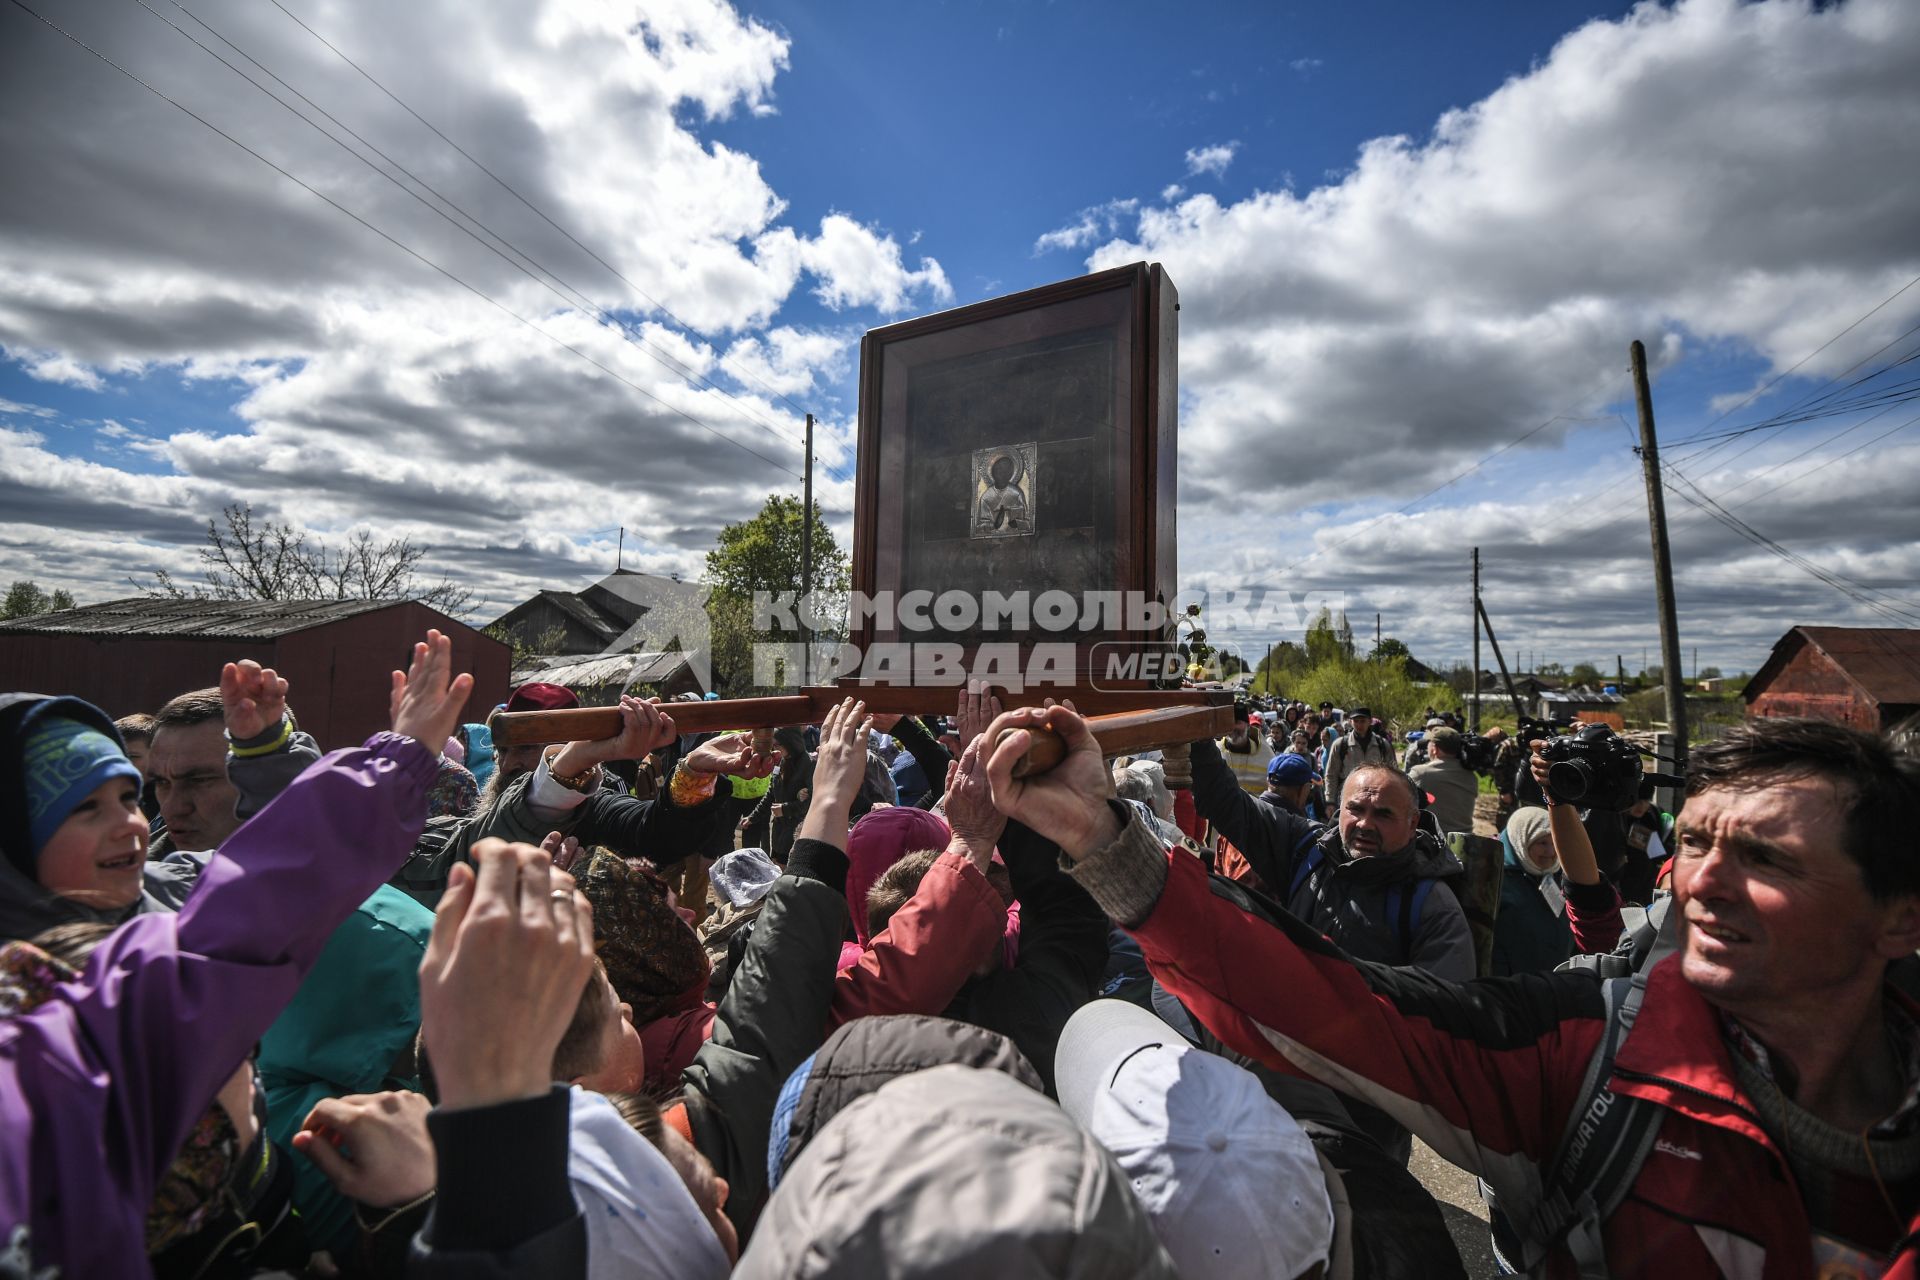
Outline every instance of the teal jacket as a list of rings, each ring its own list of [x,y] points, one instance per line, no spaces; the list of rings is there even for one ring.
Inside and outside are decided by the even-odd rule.
[[[285,1150],[312,1107],[324,1098],[392,1089],[419,1090],[411,1051],[420,1023],[418,971],[433,924],[433,913],[400,890],[382,885],[336,929],[293,1000],[262,1038],[257,1066],[268,1109],[268,1133]],[[310,1160],[294,1154],[289,1159],[295,1174],[294,1202],[315,1248],[327,1248],[342,1262],[352,1257],[359,1236],[350,1205]]]

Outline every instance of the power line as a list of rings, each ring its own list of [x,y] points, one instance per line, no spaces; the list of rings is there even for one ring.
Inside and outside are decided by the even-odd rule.
[[[132,0],[142,8],[388,182],[510,266],[548,290],[570,307],[581,307],[619,333],[621,337],[687,381],[712,390],[734,404],[743,419],[761,427],[784,443],[797,444],[797,440],[751,413],[739,399],[628,330],[623,322],[597,305],[587,294],[496,232],[394,158],[308,97],[176,0],[170,1],[183,13],[331,122],[500,245],[496,247],[431,203],[277,95],[143,0]]]
[[[682,418],[796,479],[801,478],[796,472],[673,405],[515,311],[328,196],[295,175],[27,5],[23,0],[10,0],[13,5],[261,163],[468,292]]]
[[[1804,472],[1796,474],[1740,504],[1743,508],[1778,490],[1827,468],[1919,422],[1920,415],[1907,420],[1871,439]]]
[[[428,120],[338,47],[277,0],[271,0],[275,7],[338,57],[383,94],[458,153],[608,272],[628,286],[634,293],[688,332],[698,331],[589,247],[504,179]],[[804,416],[805,410],[749,370],[736,370],[750,377],[771,395],[785,403],[797,414]]]
[[[1723,412],[1705,427],[1705,431],[1752,403],[1784,379],[1824,351],[1920,282],[1919,274],[1881,302],[1785,370],[1775,376],[1739,403]],[[1691,443],[1683,440],[1675,444]]]
[[[1748,541],[1841,592],[1857,603],[1905,626],[1920,623],[1920,609],[1880,589],[1871,587],[1827,569],[1788,549],[1730,512],[1709,496],[1689,477],[1669,462],[1668,469],[1687,487],[1683,489],[1668,485],[1669,490]]]
[[[1797,415],[1796,412],[1853,388],[1862,386],[1914,358],[1915,353],[1909,353],[1844,386],[1834,386],[1838,381],[1919,331],[1920,324],[1916,324],[1841,372],[1828,379],[1776,414],[1757,423],[1718,435],[1696,435],[1681,444],[1698,444],[1715,441],[1708,449],[1689,455],[1693,461],[1700,462],[1725,448],[1728,442],[1746,435],[1780,430],[1786,426],[1824,416],[1834,416],[1862,406],[1858,404],[1833,404],[1824,410]],[[1760,442],[1756,443],[1735,457],[1743,456]]]

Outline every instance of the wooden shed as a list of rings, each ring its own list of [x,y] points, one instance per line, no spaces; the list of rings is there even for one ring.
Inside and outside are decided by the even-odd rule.
[[[1743,690],[1748,717],[1801,716],[1832,720],[1870,731],[1885,731],[1920,710],[1920,629],[1864,628],[1802,626],[1793,628],[1777,642],[1767,660]]]
[[[153,711],[176,694],[216,684],[224,662],[250,658],[277,671],[291,682],[290,703],[301,725],[327,749],[353,745],[388,725],[389,672],[406,667],[412,644],[433,627],[452,637],[455,670],[473,673],[476,685],[461,719],[478,722],[508,695],[511,648],[419,602],[387,600],[229,601],[133,598],[0,622],[0,690],[69,694],[86,698],[114,716]]]

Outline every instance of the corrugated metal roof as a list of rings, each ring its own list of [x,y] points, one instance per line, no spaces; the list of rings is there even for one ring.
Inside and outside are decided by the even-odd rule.
[[[562,658],[547,659],[542,664],[513,673],[512,680],[515,686],[535,680],[558,684],[571,688],[592,688],[615,686],[625,689],[637,684],[657,683],[668,678],[687,661],[687,654],[676,651],[663,652],[638,652],[578,659]]]
[[[1625,698],[1621,695],[1591,690],[1584,687],[1568,690],[1541,689],[1538,696],[1541,701],[1552,703],[1614,704],[1624,702]]]
[[[620,635],[625,629],[625,625],[607,617],[599,609],[576,593],[553,590],[542,590],[537,598],[547,601],[585,626],[610,640]]]
[[[0,633],[63,634],[81,636],[201,637],[227,639],[268,639],[406,603],[398,600],[226,601],[135,597],[25,618],[0,621]]]
[[[1795,628],[1844,670],[1879,703],[1920,704],[1920,629],[1852,628],[1821,626],[1804,626]]]

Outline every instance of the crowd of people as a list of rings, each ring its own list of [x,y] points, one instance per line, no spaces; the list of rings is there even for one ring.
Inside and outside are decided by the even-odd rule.
[[[759,750],[749,733],[684,734],[671,703],[625,697],[606,739],[497,747],[442,634],[430,631],[402,671],[365,673],[389,691],[390,730],[328,750],[298,727],[298,689],[246,660],[151,712],[116,720],[79,698],[0,695],[0,1277],[329,1275],[384,1277],[1402,1277],[1466,1273],[1441,1209],[1406,1167],[1414,1136],[1482,1181],[1503,1266],[1546,1276],[1910,1277],[1920,1273],[1919,757],[1884,738],[1822,721],[1758,721],[1694,749],[1679,814],[1562,801],[1538,728],[1487,743],[1496,835],[1474,832],[1480,781],[1457,717],[1441,711],[1396,742],[1368,707],[1240,706],[1231,734],[1186,745],[1182,770],[1160,751],[1110,759],[1071,704],[1007,707],[976,682],[944,717],[874,715],[855,697]],[[517,688],[503,711],[577,706],[565,687]],[[1027,775],[1019,764],[1043,729],[1067,746],[1059,766]]]

